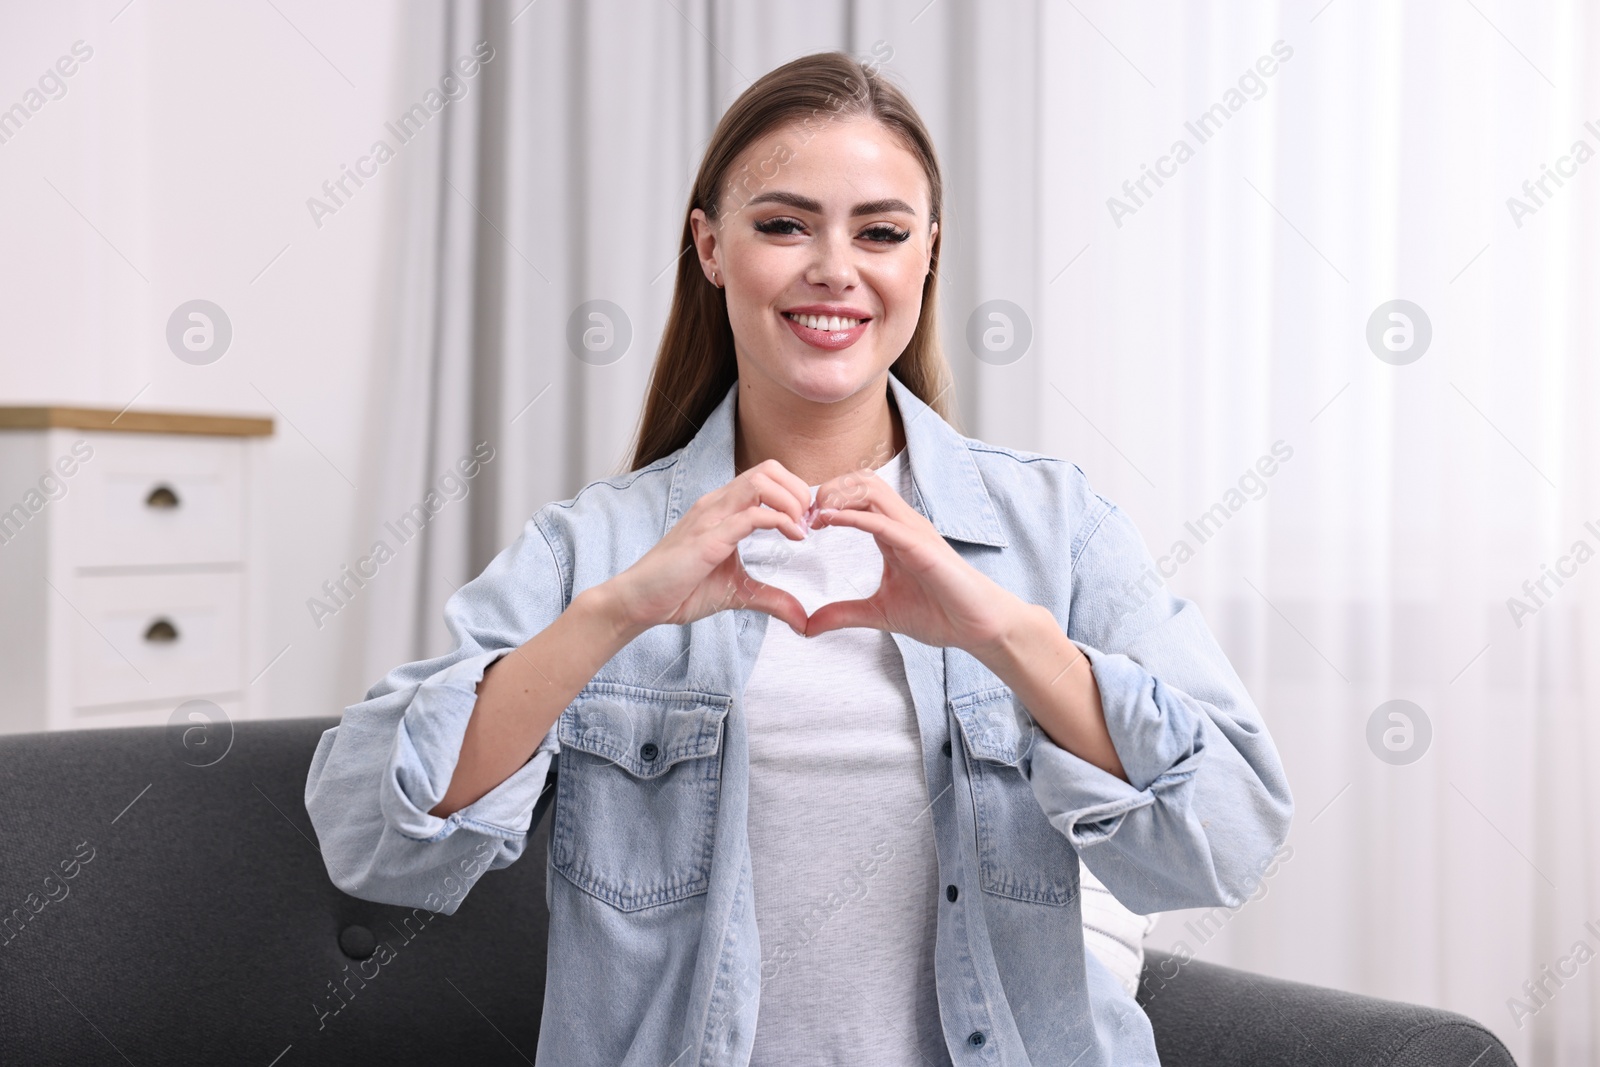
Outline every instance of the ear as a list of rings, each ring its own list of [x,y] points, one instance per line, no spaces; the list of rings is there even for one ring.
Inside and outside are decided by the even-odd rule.
[[[718,226],[710,220],[703,209],[697,207],[691,211],[690,222],[692,238],[705,276],[709,282],[714,275],[724,273],[718,260],[717,233]]]

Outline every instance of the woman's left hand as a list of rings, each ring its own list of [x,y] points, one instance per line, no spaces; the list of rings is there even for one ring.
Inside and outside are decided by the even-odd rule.
[[[849,526],[873,534],[885,562],[881,584],[870,597],[828,603],[809,616],[806,637],[845,627],[866,627],[902,633],[933,647],[960,647],[991,669],[1015,694],[1052,742],[1125,782],[1129,780],[1107,728],[1098,685],[1086,656],[1049,614],[1002,587],[964,560],[932,525],[880,477],[869,472],[849,473],[821,485],[809,516],[812,527]]]
[[[956,646],[977,655],[997,646],[1020,620],[1026,603],[966,562],[925,517],[874,472],[863,471],[844,474],[819,486],[810,517],[811,527],[848,526],[873,534],[885,562],[880,587],[868,598],[831,602],[810,615],[806,631],[807,637],[846,627],[864,627],[902,633],[932,647]]]

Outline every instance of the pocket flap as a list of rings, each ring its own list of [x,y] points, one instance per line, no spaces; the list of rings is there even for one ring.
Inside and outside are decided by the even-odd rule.
[[[1009,687],[1001,686],[950,699],[950,706],[965,738],[968,752],[974,757],[1011,765],[1018,765],[1032,747],[1034,726],[1033,720]]]
[[[714,755],[719,751],[723,722],[731,705],[731,697],[695,692],[658,690],[612,682],[590,682],[558,718],[558,743],[610,760],[637,777],[654,778],[682,760]]]

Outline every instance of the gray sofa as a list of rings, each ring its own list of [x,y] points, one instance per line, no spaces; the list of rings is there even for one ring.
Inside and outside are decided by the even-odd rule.
[[[344,895],[329,882],[302,801],[309,760],[319,737],[337,718],[244,722],[212,733],[152,728],[0,736],[0,1038],[0,1063],[21,1065],[234,1064],[286,1067],[314,1064],[530,1064],[537,1044],[546,946],[545,865],[527,859],[546,854],[541,830],[522,862],[484,877],[454,917],[371,903]],[[1151,953],[1141,993],[1167,1067],[1272,1064],[1498,1067],[1514,1061],[1486,1029],[1461,1015],[1336,992]]]

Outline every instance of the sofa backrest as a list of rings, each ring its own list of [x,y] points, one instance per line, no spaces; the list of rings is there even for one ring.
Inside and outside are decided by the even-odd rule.
[[[337,717],[247,722],[201,737],[153,727],[0,736],[0,1064],[186,1063],[325,1064],[530,1064],[534,1059],[542,1003],[547,924],[544,882],[546,846],[541,826],[520,862],[483,876],[454,917],[367,902],[343,894],[328,878],[303,803],[307,770],[319,737]]]
[[[454,917],[367,902],[342,894],[327,877],[303,803],[307,771],[318,739],[337,717],[236,723],[231,735],[145,727],[0,736],[0,1056],[0,1065],[253,1063],[271,1067],[348,1064],[532,1065],[542,1008],[548,920],[545,892],[547,820],[539,822],[520,861],[485,874]],[[1173,1067],[1231,1062],[1515,1066],[1508,1052],[1484,1027],[1461,1015],[1281,981],[1149,950],[1139,997],[1154,1027],[1163,1064]]]

